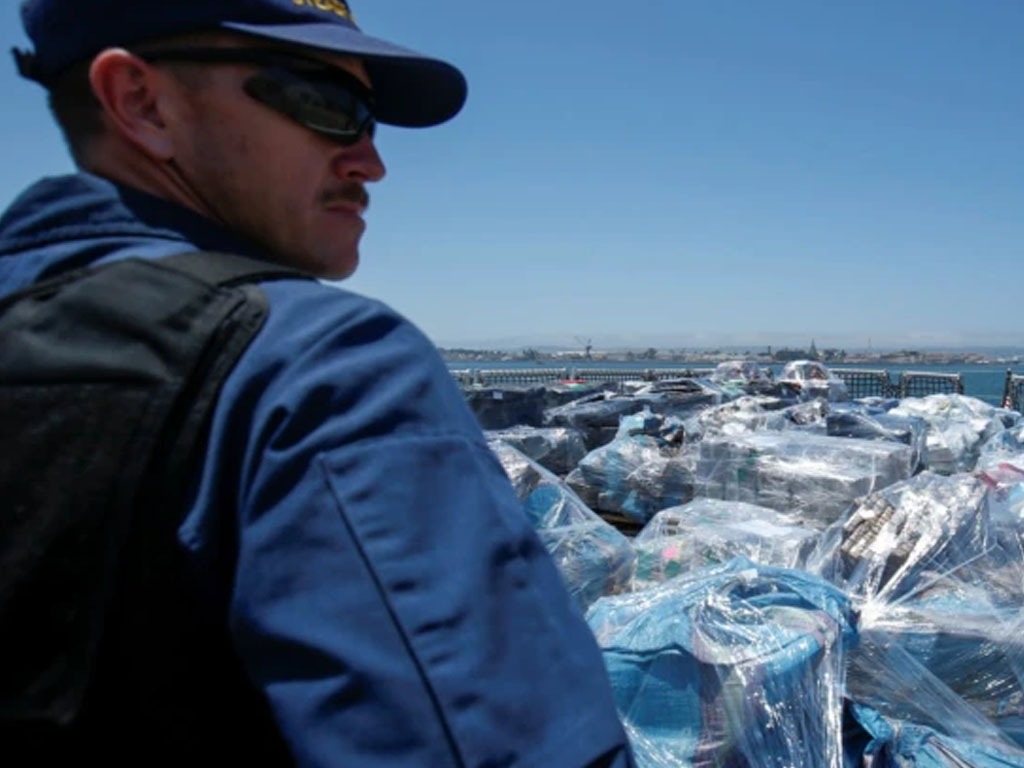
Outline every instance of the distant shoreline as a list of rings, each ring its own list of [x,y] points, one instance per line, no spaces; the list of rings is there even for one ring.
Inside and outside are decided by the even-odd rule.
[[[626,363],[645,364],[651,367],[662,365],[689,365],[712,366],[731,360],[749,360],[762,365],[779,365],[795,359],[816,359],[828,366],[841,367],[934,366],[960,365],[965,366],[997,365],[1016,366],[1024,364],[1024,355],[997,357],[979,353],[907,352],[897,353],[822,355],[798,354],[803,351],[786,350],[784,355],[753,354],[749,355],[721,352],[687,354],[658,350],[620,350],[605,352],[593,352],[589,357],[579,353],[545,353],[528,350],[521,352],[507,352],[492,350],[452,350],[441,348],[440,352],[446,363],[519,363],[525,366],[598,366],[604,363]]]

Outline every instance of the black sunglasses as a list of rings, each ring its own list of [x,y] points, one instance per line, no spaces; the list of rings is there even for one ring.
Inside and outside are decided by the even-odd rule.
[[[373,137],[376,124],[374,113],[375,104],[371,90],[354,75],[343,69],[320,61],[285,52],[255,48],[218,48],[185,47],[181,48],[135,52],[139,57],[150,62],[165,61],[174,62],[254,64],[263,67],[244,82],[244,89],[249,96],[335,143],[347,146],[357,143],[365,133]]]

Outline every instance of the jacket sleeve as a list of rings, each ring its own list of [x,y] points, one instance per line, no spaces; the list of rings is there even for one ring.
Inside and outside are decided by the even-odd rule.
[[[380,304],[335,289],[288,281],[265,286],[272,305],[268,323],[226,384],[211,439],[215,445],[245,445],[237,469],[238,556],[229,619],[236,646],[251,679],[267,696],[275,717],[300,766],[630,766],[631,760],[596,644],[524,514],[501,469],[434,348],[413,326]]]

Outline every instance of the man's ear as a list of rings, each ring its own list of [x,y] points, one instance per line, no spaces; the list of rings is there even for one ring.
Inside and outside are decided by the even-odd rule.
[[[103,51],[94,58],[89,71],[89,80],[94,93],[101,104],[107,120],[121,137],[155,160],[166,161],[174,156],[173,142],[160,107],[169,95],[167,78],[142,59],[123,49],[111,48]]]

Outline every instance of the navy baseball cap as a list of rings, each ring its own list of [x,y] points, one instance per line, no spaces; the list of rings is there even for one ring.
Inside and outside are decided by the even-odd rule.
[[[375,114],[378,122],[407,127],[424,127],[444,122],[459,112],[467,96],[467,83],[461,72],[451,64],[363,34],[345,0],[128,0],[25,0],[20,8],[24,27],[35,48],[32,53],[15,52],[22,75],[47,85],[70,66],[110,47],[127,47],[146,40],[201,30],[221,30],[238,32],[273,41],[355,56],[363,60],[372,83],[376,106]]]

